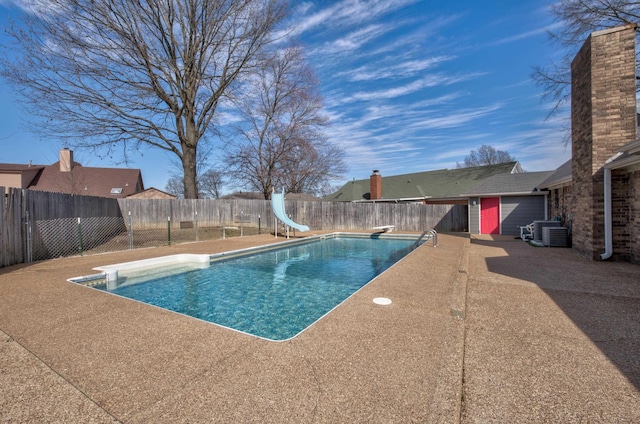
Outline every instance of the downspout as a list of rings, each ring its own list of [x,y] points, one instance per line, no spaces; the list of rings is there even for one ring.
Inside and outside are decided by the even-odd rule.
[[[604,213],[605,235],[604,233],[605,241],[605,252],[600,255],[602,260],[607,260],[612,256],[613,252],[612,234],[611,189],[611,169],[604,167]]]

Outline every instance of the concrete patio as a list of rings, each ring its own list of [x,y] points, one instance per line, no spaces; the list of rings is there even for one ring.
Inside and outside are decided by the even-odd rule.
[[[570,249],[533,247],[514,238],[440,234],[438,248],[423,245],[293,340],[275,343],[67,282],[66,278],[93,273],[92,267],[176,253],[212,253],[274,242],[273,236],[263,235],[83,257],[66,258],[0,269],[0,422],[75,422],[174,423],[178,422],[335,423],[374,422],[378,423],[595,422],[640,422],[640,266],[623,263],[593,262],[574,255]],[[371,299],[382,296],[394,300],[390,306],[375,305]]]

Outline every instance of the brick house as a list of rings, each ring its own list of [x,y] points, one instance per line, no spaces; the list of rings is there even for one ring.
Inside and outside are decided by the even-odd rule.
[[[635,46],[635,25],[627,25],[592,33],[573,60],[571,68],[572,87],[571,96],[572,160],[562,166],[544,183],[544,188],[549,190],[549,215],[561,217],[571,229],[573,250],[580,255],[594,259],[614,259],[640,263],[640,142],[637,137]]]
[[[0,164],[0,186],[42,191],[102,197],[123,198],[141,192],[144,188],[140,169],[113,168],[85,167],[73,160],[73,151],[63,148],[60,152],[60,161],[50,165],[40,165]]]

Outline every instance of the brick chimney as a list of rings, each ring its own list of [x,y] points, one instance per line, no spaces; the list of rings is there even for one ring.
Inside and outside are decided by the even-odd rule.
[[[68,148],[60,149],[60,172],[70,172],[73,168],[73,151],[69,150]]]
[[[382,198],[382,177],[378,170],[374,170],[370,178],[370,200],[376,200]]]
[[[635,24],[593,32],[572,62],[571,71],[572,82],[571,103],[572,129],[572,185],[574,217],[572,226],[574,251],[580,255],[597,259],[604,248],[604,162],[616,153],[619,147],[635,140],[637,118],[636,113],[635,28]]]

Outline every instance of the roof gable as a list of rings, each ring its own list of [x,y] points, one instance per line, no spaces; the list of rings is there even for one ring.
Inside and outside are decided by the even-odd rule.
[[[177,196],[158,189],[154,187],[151,187],[144,190],[138,192],[131,195],[127,196],[128,199],[176,199]]]

